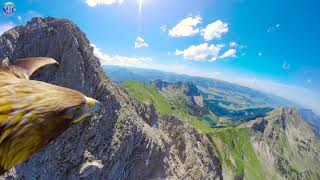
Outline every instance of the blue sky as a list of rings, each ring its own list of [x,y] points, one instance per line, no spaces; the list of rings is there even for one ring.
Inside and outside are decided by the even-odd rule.
[[[0,15],[0,34],[14,25],[24,24],[34,16],[51,16],[70,19],[80,26],[81,30],[85,32],[91,43],[96,48],[95,52],[104,64],[110,64],[151,68],[186,74],[218,78],[240,84],[288,98],[320,112],[320,77],[320,55],[320,35],[319,11],[320,3],[316,1],[290,0],[169,0],[72,0],[67,1],[59,0],[51,1],[31,0],[15,1],[17,11],[13,16]]]

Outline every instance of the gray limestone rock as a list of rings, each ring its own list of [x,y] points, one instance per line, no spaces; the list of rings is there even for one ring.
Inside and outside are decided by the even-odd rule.
[[[99,100],[104,106],[100,114],[93,118],[70,128],[60,137],[52,142],[40,152],[35,154],[25,162],[8,171],[1,179],[131,179],[221,179],[222,169],[215,150],[206,136],[200,133],[194,128],[173,117],[158,115],[153,105],[141,104],[132,98],[120,87],[114,84],[102,71],[99,60],[93,55],[93,49],[85,35],[75,24],[68,20],[49,17],[47,18],[34,18],[24,26],[18,26],[4,33],[0,38],[0,60],[8,58],[11,62],[19,58],[38,56],[46,56],[54,58],[60,63],[60,67],[47,66],[31,77],[31,78],[78,90],[89,96]]]

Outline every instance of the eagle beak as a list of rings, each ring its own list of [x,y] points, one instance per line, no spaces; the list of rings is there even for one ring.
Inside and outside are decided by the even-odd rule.
[[[89,97],[87,97],[85,98],[89,107],[91,113],[94,114],[100,111],[102,107],[102,104],[98,101]]]

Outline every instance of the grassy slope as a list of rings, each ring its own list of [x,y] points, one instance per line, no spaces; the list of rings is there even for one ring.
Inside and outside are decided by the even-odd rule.
[[[151,102],[155,104],[157,111],[160,111],[158,112],[164,114],[168,114],[172,113],[172,109],[170,105],[163,97],[158,91],[155,86],[154,86],[150,84],[144,84],[139,82],[133,81],[125,81],[123,84],[123,85],[128,91],[131,96],[135,97],[138,101],[143,102]]]
[[[125,87],[131,96],[135,97],[138,101],[143,102],[151,102],[155,104],[157,111],[161,114],[173,115],[184,121],[189,123],[201,131],[205,133],[212,132],[212,129],[209,124],[205,121],[204,121],[197,117],[189,115],[187,111],[181,106],[178,106],[179,103],[175,104],[174,105],[163,96],[154,85],[150,84],[145,84],[140,82],[134,81],[125,81],[122,85]]]
[[[225,166],[232,169],[235,176],[240,176],[244,174],[245,179],[264,179],[264,171],[262,166],[256,155],[250,142],[250,138],[249,134],[247,130],[243,128],[224,128],[222,129],[215,129],[215,132],[209,134],[215,144],[215,146],[218,151],[221,160]],[[222,140],[222,144],[216,143],[217,137],[221,142]]]
[[[157,110],[160,114],[164,114],[173,115],[184,121],[189,123],[201,131],[207,134],[213,138],[213,143],[215,138],[219,138],[219,141],[222,141],[223,145],[214,143],[217,149],[220,157],[224,165],[225,165],[232,169],[233,173],[237,176],[239,176],[245,172],[245,179],[264,179],[263,176],[264,172],[259,160],[257,158],[250,142],[250,138],[248,133],[246,129],[232,128],[215,129],[210,127],[210,125],[205,121],[197,117],[189,115],[182,105],[180,107],[181,102],[172,103],[170,98],[168,99],[161,94],[154,85],[150,84],[146,84],[135,81],[125,81],[122,85],[127,89],[130,95],[134,97],[141,102],[153,102],[155,105]],[[217,118],[213,116],[212,118]]]

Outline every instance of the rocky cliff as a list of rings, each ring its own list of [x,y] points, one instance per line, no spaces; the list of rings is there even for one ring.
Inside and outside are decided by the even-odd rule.
[[[257,156],[263,164],[267,173],[275,179],[320,179],[320,161],[319,157],[320,153],[320,141],[316,136],[311,126],[301,117],[296,109],[290,108],[280,108],[270,112],[266,117],[260,118],[243,125],[250,129],[251,139],[255,152]]]
[[[202,97],[201,92],[196,85],[189,81],[187,82],[182,82],[170,83],[159,79],[152,82],[160,92],[172,102],[172,103],[187,109],[188,113],[192,115],[200,117],[204,115],[209,113],[208,109],[205,107],[203,95]]]
[[[34,18],[24,26],[19,26],[4,33],[0,38],[0,59],[8,58],[10,62],[18,58],[37,56],[47,56],[56,59],[60,64],[60,68],[46,67],[31,78],[75,89],[102,102],[104,106],[99,116],[72,127],[59,138],[54,141],[47,147],[22,164],[12,169],[0,179],[102,179],[147,179],[158,178],[181,179],[221,179],[222,169],[216,152],[207,137],[192,127],[171,116],[159,116],[153,106],[139,103],[129,96],[118,86],[112,83],[110,79],[103,73],[99,61],[93,54],[93,50],[87,38],[75,24],[67,20],[48,17],[50,18]]]

